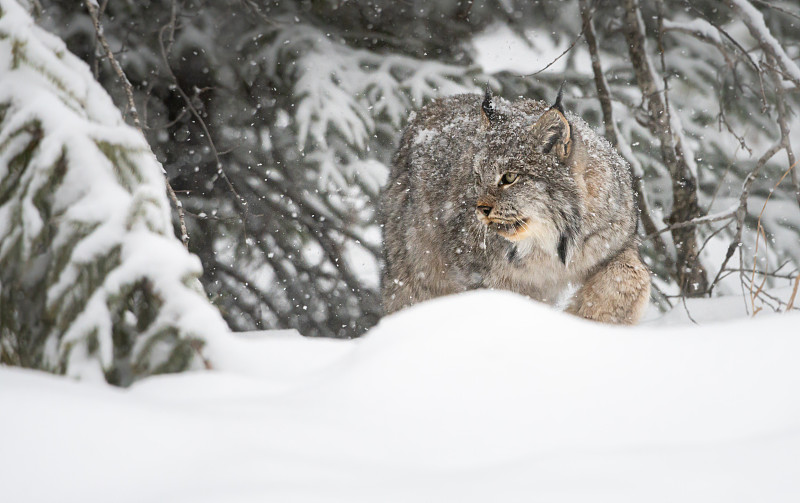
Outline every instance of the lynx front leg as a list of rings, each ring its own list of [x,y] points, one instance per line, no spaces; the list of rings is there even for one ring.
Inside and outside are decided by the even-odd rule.
[[[650,276],[636,249],[632,247],[622,251],[607,264],[591,275],[577,293],[567,312],[589,319],[606,323],[635,324],[642,316],[648,303],[650,294]]]

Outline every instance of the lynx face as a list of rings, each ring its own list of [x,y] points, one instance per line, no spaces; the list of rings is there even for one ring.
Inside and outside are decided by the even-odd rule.
[[[547,251],[557,252],[561,261],[565,263],[580,225],[579,197],[569,164],[572,145],[571,129],[558,104],[535,120],[522,116],[500,116],[492,110],[489,114],[484,101],[484,136],[478,139],[473,166],[477,196],[475,211],[476,218],[491,231],[513,243],[533,245]]]

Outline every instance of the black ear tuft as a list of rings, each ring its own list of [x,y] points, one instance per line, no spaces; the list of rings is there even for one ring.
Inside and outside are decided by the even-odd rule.
[[[482,112],[485,119],[490,123],[494,121],[497,114],[495,106],[491,89],[487,82],[484,99],[482,103]]]
[[[564,115],[564,111],[562,103],[563,92],[565,83],[565,81],[563,81],[559,89],[555,103],[553,104],[551,108],[557,109],[559,111]]]

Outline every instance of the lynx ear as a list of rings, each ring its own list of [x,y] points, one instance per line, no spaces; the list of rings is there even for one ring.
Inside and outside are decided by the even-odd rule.
[[[531,127],[533,141],[537,143],[539,151],[546,154],[555,149],[556,154],[563,160],[570,156],[572,148],[572,143],[571,126],[564,113],[561,103],[563,84],[557,98],[555,104],[542,115]]]
[[[493,98],[492,92],[488,84],[487,84],[484,97],[481,108],[482,123],[483,129],[488,129],[497,118],[497,114]]]

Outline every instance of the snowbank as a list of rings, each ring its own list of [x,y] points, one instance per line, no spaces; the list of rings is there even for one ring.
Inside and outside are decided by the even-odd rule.
[[[574,319],[510,293],[482,291],[428,302],[388,317],[362,339],[351,341],[305,339],[290,332],[252,334],[246,339],[211,349],[218,371],[151,377],[124,391],[20,370],[0,369],[0,433],[0,484],[5,501],[117,502],[412,501],[670,501],[797,501],[800,496],[800,348],[796,315],[775,315],[693,328],[609,327]]]

